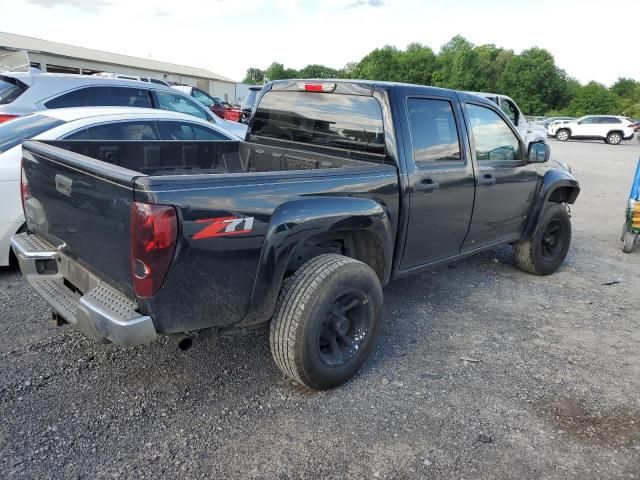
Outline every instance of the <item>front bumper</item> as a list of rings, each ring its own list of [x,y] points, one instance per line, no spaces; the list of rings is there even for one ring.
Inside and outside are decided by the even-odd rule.
[[[77,262],[66,255],[62,251],[37,235],[22,233],[12,237],[11,244],[25,278],[38,293],[46,300],[55,312],[70,324],[91,338],[102,343],[110,342],[122,345],[133,345],[149,343],[157,338],[157,333],[151,317],[143,315],[136,311],[137,307],[136,303],[98,278]]]

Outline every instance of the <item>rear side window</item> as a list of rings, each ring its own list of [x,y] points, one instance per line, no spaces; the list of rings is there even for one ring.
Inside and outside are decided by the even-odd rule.
[[[301,143],[352,149],[360,152],[385,153],[383,124],[381,106],[375,98],[367,96],[348,95],[329,93],[317,93],[290,91],[269,91],[262,97],[255,114],[251,135],[274,139],[292,141]]]
[[[98,86],[91,87],[91,89],[87,104],[87,106],[122,106],[137,107],[152,108],[152,106],[148,90],[124,87]]]
[[[33,114],[17,118],[0,124],[0,154],[18,145],[24,141],[32,138],[51,129],[63,124],[63,121],[39,114]]]
[[[599,122],[599,123],[604,124],[620,124],[621,122],[621,120],[615,117],[600,117]]]
[[[84,140],[88,139],[95,140],[158,140],[159,138],[153,121],[133,121],[129,122],[117,122],[98,125],[81,130],[66,137],[69,140]]]
[[[49,109],[61,108],[78,107],[86,106],[90,91],[90,87],[85,87],[61,95],[45,103],[44,106]]]
[[[461,157],[458,133],[451,103],[445,100],[410,98],[407,103],[415,166],[422,167],[428,166],[434,162],[449,161],[460,161]]]
[[[161,140],[199,140],[208,141],[231,140],[229,137],[213,129],[187,122],[171,121],[159,121],[158,126]]]
[[[28,86],[14,78],[4,76],[0,76],[0,105],[4,105],[12,103],[15,100],[23,93],[28,89]]]
[[[174,111],[191,115],[201,118],[205,120],[209,120],[209,118],[202,108],[193,100],[186,96],[181,95],[159,90],[155,90],[155,94],[158,108],[165,110]]]

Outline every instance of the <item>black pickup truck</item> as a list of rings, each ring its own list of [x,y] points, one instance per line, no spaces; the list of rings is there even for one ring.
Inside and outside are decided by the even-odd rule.
[[[569,170],[549,159],[549,146],[534,142],[527,148],[505,115],[493,102],[461,92],[388,82],[322,81],[272,81],[261,90],[245,142],[133,142],[74,140],[23,144],[22,197],[30,233],[17,234],[11,241],[26,279],[50,304],[59,323],[69,323],[96,340],[126,345],[151,342],[160,334],[186,334],[206,328],[229,334],[269,325],[272,354],[279,368],[290,378],[311,388],[322,389],[334,387],[354,374],[372,349],[381,323],[384,284],[390,280],[504,244],[513,244],[516,265],[530,273],[544,275],[554,272],[563,262],[570,244],[571,228],[568,207],[579,195],[579,184]]]

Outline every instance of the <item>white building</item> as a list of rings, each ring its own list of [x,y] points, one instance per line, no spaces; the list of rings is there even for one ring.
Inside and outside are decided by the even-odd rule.
[[[32,66],[39,68],[44,72],[82,74],[91,74],[99,72],[109,72],[139,76],[147,76],[178,83],[197,87],[211,94],[223,98],[228,101],[236,101],[236,84],[233,80],[205,69],[198,68],[162,62],[155,60],[135,57],[107,52],[8,33],[0,32],[0,55],[22,50],[27,50]]]

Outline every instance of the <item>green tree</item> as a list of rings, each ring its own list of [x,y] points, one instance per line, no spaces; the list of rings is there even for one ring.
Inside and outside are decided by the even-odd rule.
[[[362,59],[357,65],[352,72],[353,78],[388,81],[402,81],[402,76],[400,56],[400,52],[397,48],[390,46],[386,46],[382,48],[374,50]]]
[[[497,91],[511,96],[525,113],[531,115],[543,115],[548,111],[563,106],[567,100],[567,77],[565,72],[556,66],[553,56],[546,50],[538,48],[532,48],[512,57],[501,74],[496,86]]]
[[[633,79],[629,78],[620,77],[610,88],[611,92],[623,99],[630,100],[634,102],[640,102],[640,82]]]
[[[575,96],[571,101],[566,111],[575,116],[581,116],[589,114],[619,114],[622,106],[619,97],[605,86],[599,83],[592,81],[578,90]]]
[[[410,43],[404,52],[399,52],[398,59],[401,66],[401,81],[408,83],[423,85],[432,85],[433,75],[436,68],[436,57],[432,49],[427,46],[424,46],[418,43]]]
[[[337,78],[339,74],[338,70],[321,65],[316,64],[312,64],[306,66],[298,72],[299,78],[305,79],[314,78]]]
[[[294,69],[285,69],[283,64],[274,62],[265,70],[265,76],[268,81],[286,79],[297,78],[299,77],[298,72]]]
[[[478,57],[473,44],[458,34],[442,47],[437,57],[437,69],[433,76],[433,84],[437,86],[462,90],[474,90],[476,86],[476,73],[478,65]]]
[[[260,85],[264,82],[265,72],[258,68],[250,67],[252,68],[248,68],[244,80],[243,78],[243,83],[254,85]]]
[[[472,90],[490,92],[494,91],[502,73],[515,54],[512,50],[506,50],[499,48],[492,44],[475,46],[474,51],[476,58],[476,73]]]

